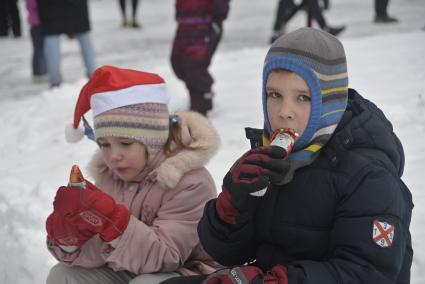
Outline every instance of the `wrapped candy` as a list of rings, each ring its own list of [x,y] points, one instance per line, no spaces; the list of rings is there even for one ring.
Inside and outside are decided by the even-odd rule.
[[[278,146],[283,148],[286,152],[286,157],[291,153],[295,142],[295,138],[299,136],[300,135],[293,130],[294,129],[286,128],[280,128],[275,130],[274,130],[271,136],[272,143],[271,141],[270,145],[273,146]]]
[[[83,175],[81,171],[77,165],[73,165],[71,169],[69,181],[68,186],[77,187],[82,188],[80,189],[85,189],[86,185],[86,183]]]

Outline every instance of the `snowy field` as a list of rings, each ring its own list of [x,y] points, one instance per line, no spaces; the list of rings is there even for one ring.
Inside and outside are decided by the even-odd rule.
[[[48,270],[55,262],[45,247],[44,221],[52,209],[52,201],[57,187],[67,182],[70,167],[75,163],[85,167],[96,147],[94,143],[85,140],[76,145],[68,145],[64,139],[64,125],[71,122],[76,98],[85,80],[77,42],[64,37],[62,41],[64,85],[51,91],[46,84],[35,85],[31,83],[30,61],[31,47],[27,24],[23,25],[24,36],[20,39],[0,39],[0,46],[0,177],[1,182],[0,197],[0,283],[44,283]],[[389,14],[400,18],[399,24],[381,25],[373,24],[373,1],[334,0],[330,11],[325,14],[330,24],[347,24],[347,29],[340,37],[345,46],[348,59],[350,86],[357,89],[361,94],[379,105],[391,121],[404,146],[406,157],[404,180],[412,192],[415,205],[411,228],[415,253],[412,270],[412,284],[425,283],[425,182],[422,172],[425,168],[425,0],[390,0]],[[232,0],[230,16],[225,23],[225,34],[211,68],[215,78],[215,108],[210,117],[222,137],[222,147],[208,165],[219,189],[222,178],[235,159],[248,149],[249,145],[244,136],[244,126],[262,127],[262,118],[260,101],[262,63],[266,53],[277,1],[249,0]],[[187,109],[188,99],[184,86],[175,78],[169,63],[171,43],[175,29],[174,14],[174,0],[141,0],[139,18],[143,28],[139,30],[121,28],[117,2],[113,0],[90,0],[90,7],[94,43],[99,65],[107,64],[159,73],[166,79],[172,92],[171,110]],[[289,31],[305,25],[305,16],[302,12],[289,25]],[[22,18],[26,17],[24,1],[20,1]]]

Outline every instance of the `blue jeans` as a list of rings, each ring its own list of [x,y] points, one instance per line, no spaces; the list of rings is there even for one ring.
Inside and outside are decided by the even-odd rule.
[[[32,72],[34,76],[36,76],[45,75],[47,72],[47,68],[43,50],[44,40],[44,36],[40,27],[41,26],[33,26],[30,30],[31,38],[33,47],[32,64]]]
[[[44,52],[46,60],[47,66],[48,75],[50,84],[54,86],[59,86],[62,82],[62,78],[60,68],[61,63],[60,46],[60,35],[46,35],[44,42]],[[96,64],[95,55],[91,39],[89,32],[75,34],[75,36],[79,42],[80,47],[80,51],[83,59],[86,70],[86,74],[89,78],[96,68]]]

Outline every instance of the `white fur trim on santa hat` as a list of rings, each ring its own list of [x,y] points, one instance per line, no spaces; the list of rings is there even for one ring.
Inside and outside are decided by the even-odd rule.
[[[155,103],[168,104],[170,97],[165,83],[160,84],[153,84],[139,85],[130,87],[123,89],[112,91],[97,93],[91,96],[90,101],[91,108],[94,116],[109,110],[124,106],[143,103]]]
[[[73,124],[70,124],[65,127],[65,137],[67,142],[70,143],[76,143],[80,141],[84,136],[84,130],[81,128],[74,129]]]

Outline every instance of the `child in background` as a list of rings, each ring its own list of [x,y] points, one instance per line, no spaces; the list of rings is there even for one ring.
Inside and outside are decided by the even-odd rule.
[[[27,20],[30,27],[30,32],[32,43],[33,48],[32,61],[32,70],[33,82],[36,83],[47,81],[47,70],[46,63],[43,50],[44,41],[44,37],[39,18],[37,4],[37,0],[26,0],[26,5],[28,12],[28,16]]]
[[[230,283],[236,279],[243,279],[239,283],[297,284],[370,283],[391,284],[410,283],[410,271],[413,253],[409,228],[413,205],[411,194],[401,179],[404,167],[404,153],[401,143],[393,131],[392,126],[378,107],[348,87],[347,63],[342,43],[335,37],[323,31],[310,28],[301,28],[277,39],[267,53],[263,69],[263,86],[262,99],[264,118],[264,128],[252,144],[261,146],[248,151],[237,161],[224,178],[221,192],[217,198],[208,202],[198,228],[200,240],[206,251],[218,262],[230,267],[206,277],[177,278],[167,280],[162,283],[203,283],[207,284]],[[288,157],[282,147],[274,146],[273,132],[287,127],[298,133],[292,152]]]
[[[171,58],[172,67],[177,77],[184,82],[189,93],[190,99],[190,110],[196,111],[205,115],[213,109],[213,100],[214,94],[212,87],[214,80],[208,70],[210,63],[220,41],[223,33],[223,22],[226,18],[229,11],[229,0],[176,0],[176,18],[178,25],[173,43]]]
[[[212,178],[204,166],[217,149],[219,141],[216,131],[206,118],[193,112],[181,112],[170,116],[168,110],[169,95],[164,80],[156,74],[107,66],[97,68],[90,80],[82,89],[76,106],[73,127],[67,131],[68,141],[78,141],[78,124],[83,118],[86,136],[94,138],[100,149],[94,156],[89,167],[96,186],[86,180],[86,188],[67,186],[60,187],[55,196],[53,213],[47,218],[48,248],[60,262],[51,269],[46,283],[144,283],[157,283],[172,276],[210,273],[219,267],[203,250],[200,246],[196,228],[206,202],[216,196],[216,189]],[[91,109],[94,116],[94,132],[82,116]]]

